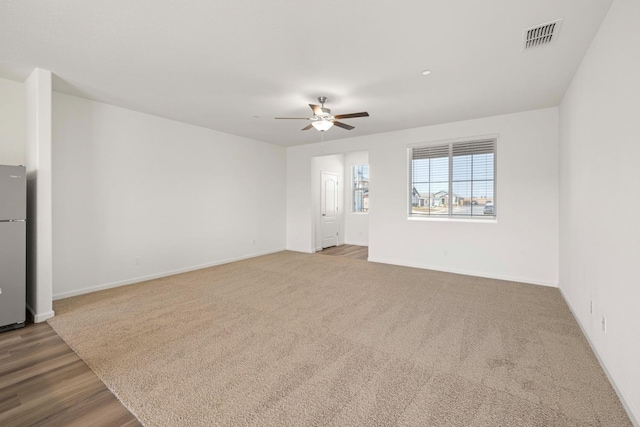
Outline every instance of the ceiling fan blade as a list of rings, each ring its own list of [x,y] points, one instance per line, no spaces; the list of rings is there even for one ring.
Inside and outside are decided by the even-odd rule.
[[[336,126],[343,128],[347,130],[351,130],[355,127],[341,122],[335,121],[333,121],[333,124]]]
[[[302,120],[310,120],[310,118],[301,118],[285,117],[277,117],[274,119],[294,119],[299,120],[297,119]]]
[[[339,119],[353,118],[362,117],[367,117],[370,115],[366,112],[359,112],[361,113],[342,114],[334,116],[334,118]]]
[[[309,104],[310,108],[312,109],[314,114],[319,116],[323,114],[321,107],[317,105],[311,104]]]
[[[311,129],[313,126],[314,125],[310,124],[305,127],[301,129],[303,131]]]

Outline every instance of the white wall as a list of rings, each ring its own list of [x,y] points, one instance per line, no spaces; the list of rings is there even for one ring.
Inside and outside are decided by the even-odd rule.
[[[372,190],[369,219],[369,260],[373,261],[449,271],[555,286],[558,280],[558,109],[547,109],[354,138],[287,148],[287,249],[311,253],[312,249],[310,179],[306,165],[311,157],[321,154],[322,149],[326,154],[368,150],[371,173],[370,183]],[[407,144],[486,135],[499,133],[497,182],[499,205],[497,222],[425,220],[407,220]]]
[[[285,171],[286,153],[285,148],[54,92],[54,297],[58,298],[233,260],[281,250],[285,248]]]
[[[25,165],[25,88],[23,83],[0,78],[0,164],[7,165]]]
[[[323,238],[322,233],[321,198],[321,176],[322,172],[330,172],[338,175],[338,190],[337,188],[338,208],[337,223],[338,237],[337,241],[338,245],[344,244],[345,202],[344,192],[345,188],[344,155],[330,155],[326,156],[315,157],[311,159],[311,186],[310,190],[312,194],[312,207],[315,242],[314,245],[316,251],[322,250],[322,242]]]
[[[353,167],[356,165],[369,164],[369,156],[367,151],[359,151],[344,154],[345,174],[345,228],[344,226],[345,243],[364,246],[368,246],[369,238],[369,222],[368,213],[356,212],[352,212],[353,200],[352,184],[353,182]]]
[[[560,106],[561,164],[560,288],[627,407],[635,418],[636,425],[640,425],[640,272],[640,198],[637,194],[640,181],[640,28],[640,2],[636,0],[615,0]],[[602,332],[601,321],[604,315],[607,320],[607,332]],[[590,301],[594,301],[595,314],[590,314]]]
[[[25,163],[27,174],[27,304],[36,324],[54,316],[52,306],[53,259],[52,248],[52,129],[52,75],[50,71],[35,68],[25,83]]]

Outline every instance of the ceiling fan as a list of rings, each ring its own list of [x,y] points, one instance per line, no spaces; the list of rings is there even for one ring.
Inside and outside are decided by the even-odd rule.
[[[309,105],[313,112],[313,117],[307,118],[277,117],[275,119],[291,119],[310,120],[313,122],[302,129],[303,131],[311,129],[313,127],[322,132],[323,132],[329,129],[334,125],[347,130],[353,130],[355,127],[338,121],[335,119],[342,119],[362,117],[367,117],[370,115],[366,112],[355,113],[347,114],[343,114],[332,116],[330,109],[324,107],[324,103],[327,101],[327,97],[322,96],[317,99],[321,105],[309,104]]]

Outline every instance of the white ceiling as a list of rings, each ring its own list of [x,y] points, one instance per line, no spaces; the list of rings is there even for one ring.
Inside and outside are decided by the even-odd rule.
[[[335,114],[368,111],[371,117],[343,120],[357,128],[350,131],[335,127],[324,133],[324,141],[553,106],[558,105],[612,0],[405,0],[393,1],[361,0],[339,1],[272,0],[196,1],[165,0],[5,0],[0,3],[0,64],[0,76],[16,79],[33,66],[54,72],[54,90],[259,140],[287,146],[321,141],[317,130],[300,131],[307,121],[273,120],[279,116],[310,117],[308,103],[316,103],[320,94],[330,98],[326,106]],[[557,43],[531,51],[522,52],[522,29],[559,18],[565,18]],[[423,69],[433,70],[431,76],[421,76]]]

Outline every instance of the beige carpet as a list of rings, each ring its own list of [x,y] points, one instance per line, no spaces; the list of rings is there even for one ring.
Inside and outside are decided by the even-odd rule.
[[[337,257],[284,252],[55,302],[56,317],[48,322],[146,426],[247,425],[432,426],[631,426],[614,392],[557,289],[408,268]]]

